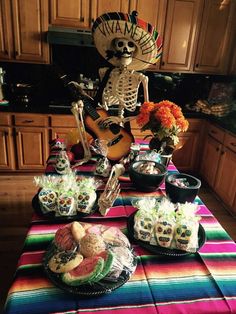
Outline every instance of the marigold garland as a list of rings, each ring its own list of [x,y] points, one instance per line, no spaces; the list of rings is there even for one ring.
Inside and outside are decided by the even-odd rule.
[[[144,102],[141,107],[139,115],[137,117],[137,124],[141,127],[141,131],[150,130],[156,138],[157,137],[160,141],[164,138],[171,138],[175,145],[179,142],[178,133],[187,131],[189,124],[183,115],[181,107],[172,102],[167,100],[163,100],[158,103],[150,102]]]

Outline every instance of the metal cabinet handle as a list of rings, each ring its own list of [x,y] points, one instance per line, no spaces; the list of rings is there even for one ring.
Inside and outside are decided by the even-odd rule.
[[[210,130],[210,133],[213,134],[217,134],[217,132],[213,130]]]
[[[163,67],[165,64],[165,62],[163,60],[161,64],[162,64]]]
[[[225,151],[221,151],[221,155],[224,155],[225,153]]]
[[[220,149],[218,146],[216,149],[217,153]]]
[[[93,17],[91,20],[91,23],[94,23],[95,19]]]
[[[194,66],[197,68],[198,68],[199,64],[198,63]]]
[[[30,123],[34,122],[34,120],[24,120],[23,123]]]
[[[80,17],[80,22],[84,22],[84,17]]]
[[[236,143],[232,142],[229,144],[233,146],[236,147]]]

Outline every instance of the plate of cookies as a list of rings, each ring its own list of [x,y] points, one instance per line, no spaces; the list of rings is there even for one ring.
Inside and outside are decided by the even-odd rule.
[[[117,227],[108,227],[101,224],[92,224],[73,221],[58,229],[56,232],[54,239],[45,253],[43,261],[43,267],[49,279],[58,287],[67,292],[81,296],[96,296],[108,293],[122,286],[129,280],[136,268],[137,262],[136,257],[132,249],[128,239]]]

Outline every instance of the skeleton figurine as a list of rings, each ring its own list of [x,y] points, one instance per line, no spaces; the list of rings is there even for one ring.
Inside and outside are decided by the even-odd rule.
[[[66,174],[70,172],[70,162],[67,154],[66,151],[60,151],[59,155],[57,156],[55,168],[56,172],[60,174]]]

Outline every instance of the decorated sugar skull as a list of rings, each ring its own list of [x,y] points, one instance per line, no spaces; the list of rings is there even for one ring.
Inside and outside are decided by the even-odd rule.
[[[76,196],[76,208],[77,212],[88,213],[90,213],[96,200],[97,196],[95,191],[80,191],[82,192],[78,192]]]
[[[57,205],[57,193],[51,189],[47,188],[42,188],[39,193],[38,196],[40,206],[41,210],[43,213],[47,213],[56,211]]]
[[[167,247],[167,248],[171,246],[172,240],[173,239],[175,226],[173,222],[166,219],[162,219],[164,220],[158,220],[155,225],[154,230],[156,238],[158,244],[163,247]]]
[[[58,204],[57,209],[56,216],[71,216],[76,215],[75,202],[75,198],[67,193],[63,193],[58,196],[58,200],[57,202]]]
[[[152,235],[153,229],[154,226],[152,217],[144,216],[139,216],[135,219],[134,230],[134,234],[135,238],[149,243]]]
[[[181,222],[176,225],[175,238],[176,247],[181,250],[185,250],[187,251],[189,250],[191,245],[190,244],[192,237],[195,236],[196,238],[196,230],[196,225],[192,223],[188,223],[187,221],[183,223],[181,223]]]
[[[102,157],[98,159],[96,166],[95,174],[100,176],[107,177],[109,176],[111,169],[111,165],[109,161],[106,157]]]
[[[56,172],[60,174],[65,174],[69,172],[70,170],[70,162],[67,154],[66,151],[61,151],[57,157],[55,168]]]
[[[65,150],[66,148],[66,146],[63,139],[55,138],[57,139],[53,139],[50,143],[50,150],[51,152],[56,151]]]
[[[134,54],[137,49],[137,48],[135,44],[132,40],[124,38],[115,38],[113,41],[113,45],[115,52],[114,56],[120,61],[121,65],[125,65],[125,66],[129,65],[132,61],[133,54]]]

